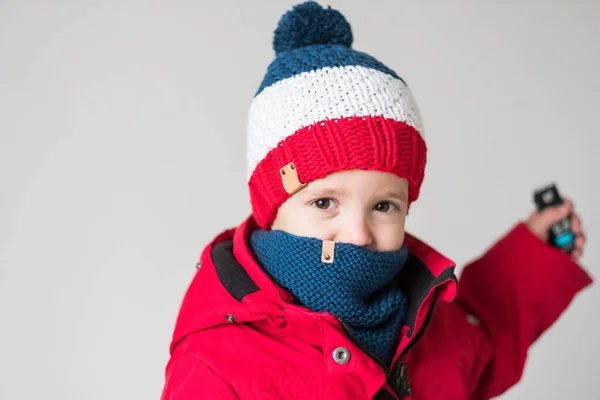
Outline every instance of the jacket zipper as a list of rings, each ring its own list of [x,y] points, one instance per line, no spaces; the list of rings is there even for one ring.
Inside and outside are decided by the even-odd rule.
[[[410,349],[420,340],[427,328],[430,323],[436,307],[441,293],[441,285],[435,289],[434,297],[430,308],[425,318],[424,322],[419,331],[415,337],[403,351],[399,357],[398,362],[402,361]]]
[[[435,291],[432,303],[424,322],[419,331],[411,343],[403,350],[392,371],[388,372],[383,361],[379,357],[365,349],[360,343],[349,326],[340,317],[338,319],[350,340],[359,348],[376,362],[383,370],[386,374],[386,383],[396,391],[401,390],[401,392],[396,394],[402,399],[411,395],[410,387],[406,373],[406,366],[402,361],[408,352],[421,338],[429,325],[441,293],[440,286]],[[397,377],[400,382],[395,382]]]
[[[419,331],[414,338],[403,351],[398,359],[394,368],[394,373],[390,374],[395,381],[390,386],[397,390],[397,394],[401,400],[412,395],[409,378],[406,373],[407,368],[403,360],[406,355],[420,340],[427,329],[427,328],[430,323],[441,294],[441,289],[439,286],[435,291],[431,306]]]

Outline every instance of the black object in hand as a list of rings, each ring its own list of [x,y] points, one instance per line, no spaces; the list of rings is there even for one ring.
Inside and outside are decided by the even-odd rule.
[[[575,236],[572,231],[571,222],[571,215],[552,225],[549,231],[549,243],[554,246],[569,253],[573,251],[575,247]],[[537,207],[540,211],[548,207],[555,207],[563,204],[563,200],[558,191],[556,184],[553,183],[534,191],[534,201]]]

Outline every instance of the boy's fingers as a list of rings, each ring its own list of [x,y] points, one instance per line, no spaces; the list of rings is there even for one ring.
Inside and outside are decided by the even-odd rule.
[[[578,235],[581,231],[582,233],[582,227],[581,220],[577,214],[576,213],[572,213],[571,222],[572,220],[572,230],[575,235]]]
[[[586,239],[584,234],[582,233],[580,233],[577,237],[575,241],[575,245],[576,249],[583,251],[583,249],[585,245]]]
[[[574,204],[572,200],[569,198],[565,198],[564,197],[562,206],[566,206],[568,208],[569,212],[573,212],[574,208]]]

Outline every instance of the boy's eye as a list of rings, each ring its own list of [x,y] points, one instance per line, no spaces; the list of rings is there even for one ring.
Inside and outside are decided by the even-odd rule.
[[[381,212],[385,212],[385,213],[393,211],[397,209],[397,207],[391,203],[386,201],[378,203],[375,207],[375,210]]]
[[[323,198],[324,199],[319,199],[313,202],[313,205],[320,209],[328,209],[332,208],[335,204],[334,203],[331,199]]]

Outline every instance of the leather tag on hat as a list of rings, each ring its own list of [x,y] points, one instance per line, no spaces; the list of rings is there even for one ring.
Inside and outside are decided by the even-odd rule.
[[[325,263],[333,263],[335,254],[335,241],[323,240],[322,247],[321,261]]]
[[[284,188],[288,194],[292,195],[297,192],[301,189],[307,185],[300,182],[296,168],[293,162],[291,162],[283,167],[280,171],[282,182]]]

